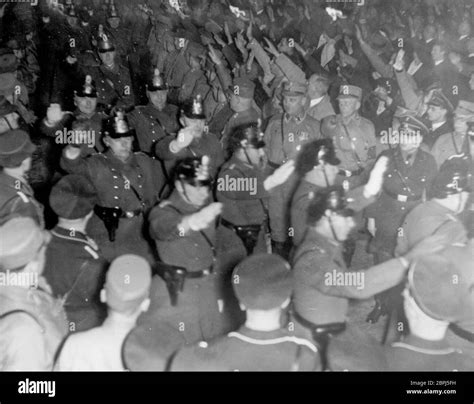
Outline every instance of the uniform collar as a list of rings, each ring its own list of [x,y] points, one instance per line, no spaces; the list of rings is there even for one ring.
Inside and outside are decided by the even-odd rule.
[[[401,342],[410,346],[427,350],[440,351],[446,350],[450,348],[449,344],[447,343],[446,339],[441,340],[437,341],[431,341],[423,339],[412,334],[409,334],[405,339],[401,341]]]
[[[130,156],[126,162],[124,162],[117,158],[113,153],[111,149],[109,149],[104,153],[109,160],[110,160],[111,164],[114,168],[119,169],[125,166],[135,166],[136,164],[136,160],[135,156],[133,152],[131,152]]]
[[[237,333],[250,338],[257,340],[268,340],[272,339],[279,338],[286,336],[285,332],[281,329],[277,329],[272,331],[263,331],[253,330],[249,328],[244,325],[237,332]]]
[[[202,208],[196,207],[188,203],[184,200],[176,189],[175,189],[169,198],[168,201],[175,207],[180,211],[184,213],[193,213],[198,211]]]
[[[4,184],[16,189],[18,192],[17,186],[16,188],[17,181],[20,181],[21,185],[21,190],[24,191],[25,189],[33,195],[30,185],[26,182],[25,181],[15,177],[13,177],[7,174],[2,170],[1,172],[0,170],[0,183]]]
[[[306,116],[306,112],[304,109],[301,113],[295,116],[291,116],[286,113],[284,115],[285,122],[288,122],[293,121],[297,123],[298,124],[302,122],[305,118]]]
[[[78,231],[72,231],[69,229],[64,228],[57,225],[58,226],[55,226],[51,232],[54,235],[60,238],[72,240],[87,241],[88,241],[88,237],[83,233]]]

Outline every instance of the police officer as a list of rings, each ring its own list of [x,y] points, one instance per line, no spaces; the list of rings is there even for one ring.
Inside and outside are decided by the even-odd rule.
[[[220,135],[223,144],[225,145],[226,140],[232,131],[238,126],[245,124],[254,123],[261,119],[261,115],[253,106],[254,100],[255,84],[248,78],[243,77],[241,78],[235,78],[232,86],[228,91],[230,108],[232,109],[233,114],[227,122]]]
[[[354,188],[363,183],[375,159],[376,155],[376,142],[374,125],[367,119],[360,116],[359,111],[361,105],[362,91],[360,87],[349,85],[341,85],[338,98],[340,113],[334,117],[328,117],[324,119],[321,124],[322,131],[324,135],[333,139],[337,156],[341,161],[340,167],[341,171],[337,182],[342,184],[345,180],[348,188]]]
[[[472,278],[465,269],[462,273],[454,262],[455,256],[448,257],[443,253],[421,258],[411,266],[408,275],[408,283],[403,293],[405,313],[408,321],[410,331],[408,336],[402,340],[394,343],[386,349],[388,370],[395,371],[443,371],[474,370],[474,365],[472,359],[460,350],[451,346],[446,339],[446,333],[450,324],[462,320],[472,319],[474,304],[472,293],[469,289],[472,285]],[[459,280],[454,283],[453,279]]]
[[[91,75],[92,79],[97,84],[98,102],[101,108],[108,114],[114,107],[126,109],[131,109],[135,102],[134,94],[129,70],[117,60],[116,53],[116,46],[105,33],[100,39],[98,43],[98,50],[101,61],[101,65],[97,67],[87,67],[84,69],[86,73]]]
[[[214,134],[208,132],[205,120],[206,119],[204,111],[201,97],[197,96],[196,98],[187,100],[182,107],[180,121],[182,127],[176,136],[168,136],[163,138],[156,146],[156,154],[158,158],[164,161],[169,177],[177,160],[183,159],[187,157],[201,157],[205,155],[209,156],[211,163],[211,175],[215,176],[224,159],[222,147]]]
[[[58,133],[63,132],[67,137],[67,131],[77,129],[82,131],[86,135],[77,143],[83,150],[85,154],[99,153],[105,151],[105,146],[102,141],[103,133],[103,125],[107,117],[104,112],[97,110],[98,98],[97,88],[90,75],[86,75],[78,83],[74,92],[74,104],[77,108],[73,114],[63,111],[59,108],[52,105],[48,106],[47,114],[40,126],[40,130],[44,135],[57,138]],[[54,144],[62,143],[55,139]]]
[[[296,157],[304,144],[312,140],[320,139],[319,122],[305,113],[306,101],[306,84],[294,82],[285,82],[283,90],[283,101],[284,113],[274,116],[270,121],[266,129],[264,138],[268,163],[271,168],[276,169],[287,161]],[[294,190],[296,178],[292,177],[284,185],[276,189],[269,202],[269,212],[272,242],[274,252],[284,257],[288,255],[291,243],[288,237],[291,233],[289,226],[289,205]]]
[[[110,38],[117,47],[117,51],[121,62],[125,65],[127,62],[132,49],[131,42],[131,33],[129,29],[121,23],[121,18],[117,11],[115,4],[111,3],[108,10],[107,17],[107,26],[104,31]]]
[[[93,183],[98,193],[98,202],[95,210],[95,214],[88,223],[87,232],[98,244],[102,251],[104,257],[109,261],[118,256],[128,252],[140,255],[152,262],[153,258],[150,247],[144,235],[144,217],[156,202],[158,198],[158,194],[165,182],[160,163],[139,152],[133,154],[132,147],[134,132],[129,126],[128,121],[120,110],[114,118],[109,119],[105,126],[104,144],[109,148],[105,153],[92,155],[88,157],[83,156],[80,149],[72,145],[68,145],[64,150],[61,159],[61,165],[67,172],[84,175]]]
[[[292,287],[291,267],[280,256],[265,254],[257,254],[247,258],[236,267],[233,273],[233,287],[242,307],[246,312],[246,323],[237,330],[209,343],[203,341],[194,346],[184,348],[176,354],[170,367],[174,371],[217,371],[312,371],[320,369],[320,361],[317,349],[311,341],[296,337],[282,323],[285,309],[289,306]]]
[[[208,156],[201,158],[188,158],[178,163],[174,174],[175,189],[169,198],[155,207],[150,214],[150,233],[154,240],[160,260],[157,264],[157,269],[160,275],[166,282],[166,287],[160,282],[153,282],[151,290],[151,304],[149,309],[138,321],[139,326],[129,336],[124,349],[128,368],[132,370],[163,370],[170,355],[183,345],[196,343],[202,340],[209,340],[233,329],[240,324],[239,312],[226,312],[229,301],[224,294],[223,279],[228,268],[232,269],[245,255],[245,250],[239,245],[233,232],[222,226],[216,227],[216,218],[222,211],[222,203],[210,203],[212,184]],[[227,238],[228,242],[222,241]]]
[[[296,251],[293,261],[294,277],[293,313],[295,320],[307,330],[305,336],[310,332],[322,348],[323,368],[327,368],[327,361],[325,355],[329,336],[344,331],[349,299],[364,299],[398,284],[402,281],[411,260],[426,253],[438,251],[442,248],[441,241],[448,241],[438,236],[424,241],[401,256],[370,268],[362,272],[348,270],[342,257],[342,244],[354,226],[353,211],[348,208],[342,187],[334,186],[318,191],[308,209],[308,221],[310,228],[303,242]]]
[[[105,317],[105,307],[99,300],[99,293],[105,278],[105,272],[108,264],[101,254],[95,241],[88,237],[86,231],[87,223],[93,215],[93,210],[97,197],[93,184],[83,176],[77,175],[67,175],[53,186],[49,199],[53,211],[58,215],[58,223],[51,231],[52,237],[46,251],[46,262],[44,275],[51,287],[54,296],[64,298],[65,308],[68,318],[70,331],[83,331],[101,324]]]
[[[20,130],[12,130],[5,133],[0,136],[0,167],[2,167],[0,174],[0,224],[12,217],[19,216],[25,216],[33,218],[42,228],[44,227],[43,210],[43,206],[35,199],[33,191],[28,183],[27,174],[31,167],[32,155],[35,150],[27,132]]]
[[[466,230],[457,216],[464,211],[470,193],[468,173],[469,165],[465,159],[454,157],[444,162],[435,178],[427,195],[429,200],[416,206],[406,217],[398,234],[395,255],[402,255],[421,240],[433,234],[444,234],[453,242],[465,242],[467,238]]]
[[[48,371],[52,370],[54,356],[61,341],[67,332],[67,324],[66,315],[60,301],[52,297],[49,286],[41,275],[44,268],[46,246],[49,240],[49,234],[43,230],[30,217],[16,217],[3,224],[0,228],[2,239],[0,246],[0,273],[4,281],[0,284],[0,355],[2,359],[0,366],[1,371]]]
[[[431,151],[439,167],[451,156],[458,155],[469,152],[469,143],[467,132],[469,122],[474,122],[474,102],[464,100],[460,100],[457,107],[454,112],[454,131],[440,136],[434,144]]]
[[[158,69],[155,69],[152,79],[147,85],[147,95],[149,102],[146,106],[137,106],[128,116],[130,123],[136,131],[139,149],[153,157],[155,144],[167,135],[176,133],[179,129],[178,120],[178,107],[167,102],[169,88],[162,78]]]
[[[374,221],[375,233],[370,250],[375,253],[375,262],[380,263],[393,257],[394,250],[396,246],[399,228],[403,223],[404,217],[416,206],[421,203],[426,196],[426,192],[430,187],[437,171],[436,163],[431,155],[419,148],[422,140],[428,133],[428,129],[420,119],[412,116],[407,116],[401,119],[400,133],[398,144],[389,145],[390,149],[380,154],[389,158],[388,168],[385,174],[382,191],[377,200],[367,211],[365,215]]]
[[[268,199],[273,189],[286,181],[293,171],[294,160],[290,160],[277,170],[270,176],[266,178],[262,161],[264,154],[264,147],[263,134],[256,123],[237,126],[230,135],[228,141],[228,152],[231,157],[221,168],[217,182],[217,189],[216,194],[217,198],[224,206],[221,218],[221,224],[230,228],[241,238],[249,255],[253,252],[258,242],[261,250],[265,249],[262,240],[263,232],[268,231],[266,220],[268,219]]]
[[[402,121],[399,131],[400,135],[398,144],[389,145],[389,149],[381,154],[389,158],[389,166],[385,176],[382,191],[375,203],[367,209],[366,214],[370,222],[369,226],[374,235],[368,250],[374,253],[376,263],[380,263],[390,259],[394,256],[394,252],[399,234],[404,218],[414,207],[423,202],[437,171],[436,163],[431,155],[420,148],[422,140],[428,133],[428,129],[421,120],[412,116],[405,116]],[[396,305],[400,294],[402,285],[399,286],[376,297],[376,305],[368,319],[373,322],[377,320],[380,315],[389,311]]]

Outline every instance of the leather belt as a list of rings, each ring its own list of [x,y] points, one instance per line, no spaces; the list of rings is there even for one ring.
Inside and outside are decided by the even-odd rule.
[[[185,278],[190,278],[194,279],[197,278],[202,278],[211,274],[212,273],[212,269],[210,268],[205,269],[200,271],[187,271],[185,276],[187,277]]]
[[[328,335],[332,333],[336,334],[343,331],[346,326],[345,322],[336,323],[316,324],[304,318],[298,313],[293,309],[292,312],[293,315],[298,322],[306,328],[313,330],[318,330],[321,334],[326,328]]]
[[[260,229],[262,225],[261,224],[245,225],[236,225],[222,218],[221,217],[220,221],[222,225],[232,230],[244,231],[249,230],[260,230]]]
[[[339,169],[339,174],[345,177],[351,177],[359,175],[364,171],[364,168],[361,167],[360,169],[350,171],[352,170]]]
[[[448,328],[455,334],[459,337],[468,341],[472,343],[474,343],[474,333],[463,329],[455,324],[451,323]]]
[[[384,191],[387,195],[396,200],[400,202],[417,201],[422,199],[422,195],[417,196],[415,195],[411,196],[413,195],[396,194],[384,189]]]
[[[141,209],[136,209],[138,210],[130,211],[123,211],[121,218],[125,218],[130,219],[139,216],[143,213]]]
[[[268,165],[273,168],[276,169],[280,167],[281,165],[282,164],[273,163],[275,162],[268,161]]]

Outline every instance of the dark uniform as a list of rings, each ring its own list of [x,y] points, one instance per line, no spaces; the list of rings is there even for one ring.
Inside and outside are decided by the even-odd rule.
[[[0,173],[0,223],[4,223],[10,218],[17,216],[25,216],[33,218],[41,227],[44,227],[43,211],[43,207],[34,197],[33,190],[25,179],[21,180],[13,177],[7,174],[2,170]],[[12,130],[1,135],[0,142],[0,166],[7,167],[16,167],[20,165],[22,161],[32,155],[35,147],[31,142],[27,133],[20,130]]]
[[[385,175],[382,192],[376,202],[366,211],[366,216],[375,218],[376,235],[372,241],[371,249],[377,256],[376,262],[381,262],[392,257],[396,246],[400,227],[403,223],[404,217],[416,206],[421,203],[435,176],[437,171],[436,163],[431,155],[419,149],[406,161],[401,151],[399,147],[383,152],[382,155],[389,158],[388,168]]]
[[[66,228],[61,224],[61,220],[73,220],[82,219],[92,212],[96,201],[96,192],[92,184],[84,177],[77,175],[69,175],[62,178],[53,188],[50,195],[50,204],[55,213],[59,216],[60,223],[51,231],[52,237],[46,251],[45,269],[43,274],[52,288],[53,295],[63,299],[70,326],[70,331],[83,331],[100,325],[106,315],[106,306],[100,302],[99,293],[104,283],[107,264],[94,241],[82,232],[71,228]]]
[[[117,256],[129,253],[140,255],[152,262],[153,260],[150,247],[144,236],[144,216],[148,211],[158,200],[158,194],[164,184],[164,179],[160,163],[141,153],[132,153],[125,163],[115,157],[111,150],[107,150],[104,154],[96,154],[86,158],[80,157],[73,160],[67,158],[64,153],[61,159],[61,166],[68,172],[83,175],[93,183],[98,193],[98,205],[104,208],[121,209],[119,222],[114,241],[111,240],[104,222],[95,214],[88,223],[87,232],[98,244],[102,251],[105,258],[110,261]],[[134,134],[127,129],[127,133],[109,133],[113,136],[130,136]]]
[[[167,104],[161,112],[149,102],[147,105],[137,107],[128,115],[131,125],[136,131],[139,150],[150,155],[154,155],[154,150],[155,144],[168,135],[175,133],[179,130],[178,119],[178,109],[175,105]]]
[[[197,346],[184,348],[174,358],[171,366],[171,370],[199,370],[250,371],[304,371],[319,370],[320,364],[317,348],[308,340],[296,337],[280,325],[280,327],[270,331],[263,331],[245,326],[218,339],[209,343],[201,341]],[[284,260],[275,255],[257,254],[248,258],[238,265],[233,273],[233,278],[239,280],[233,282],[235,292],[241,304],[245,306],[247,310],[258,310],[262,312],[279,308],[290,298],[292,286],[290,267]]]

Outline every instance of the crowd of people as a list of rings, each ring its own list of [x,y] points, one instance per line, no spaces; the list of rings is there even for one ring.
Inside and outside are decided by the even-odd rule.
[[[233,0],[194,0],[126,2],[119,0],[40,0],[38,4],[19,2],[0,3],[0,370],[172,370],[268,371],[419,370],[474,370],[473,182],[474,126],[474,6],[471,1],[415,0],[348,2]],[[376,339],[347,314],[352,301],[369,299],[375,303],[366,321],[385,325],[383,339]],[[368,268],[356,269],[353,262],[355,250],[363,248],[372,259]]]

